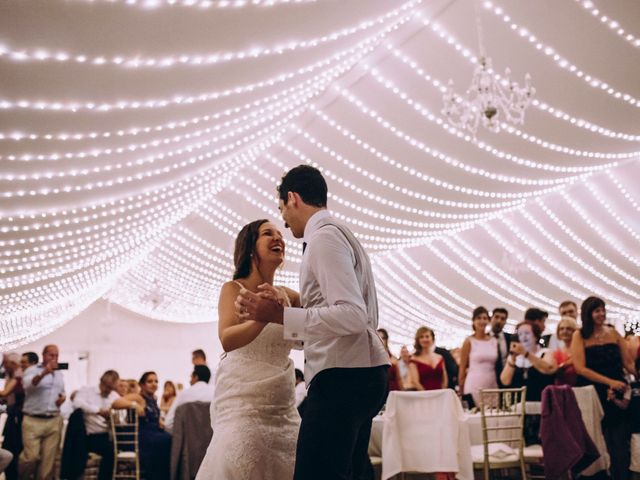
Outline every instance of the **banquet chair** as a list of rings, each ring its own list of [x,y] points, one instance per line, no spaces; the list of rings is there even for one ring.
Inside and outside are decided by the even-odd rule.
[[[481,423],[483,444],[470,447],[474,470],[483,470],[485,480],[490,480],[491,470],[514,468],[519,468],[522,479],[527,479],[525,460],[523,428],[524,424],[526,387],[520,388],[494,389],[481,390],[480,395],[481,399],[480,403]]]
[[[452,389],[413,392],[407,391],[390,391],[383,417],[384,421],[382,440],[382,479],[386,480],[399,474],[403,477],[407,474],[413,475],[440,472],[455,472],[458,479],[469,480],[473,479],[473,473],[470,449],[469,431],[459,399]]]
[[[138,443],[139,427],[139,419],[136,409],[127,409],[124,416],[122,410],[113,410],[112,408],[110,418],[111,433],[114,449],[114,467],[112,479],[131,479],[140,480],[139,441]]]

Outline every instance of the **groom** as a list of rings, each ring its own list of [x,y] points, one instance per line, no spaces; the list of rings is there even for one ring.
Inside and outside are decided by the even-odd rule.
[[[348,228],[334,219],[327,209],[327,184],[319,171],[311,166],[301,165],[287,172],[278,188],[280,210],[285,223],[296,238],[303,238],[303,255],[300,270],[300,291],[302,308],[287,308],[271,298],[242,290],[235,305],[242,317],[264,322],[283,323],[285,339],[303,340],[305,355],[305,377],[309,388],[298,439],[294,480],[373,479],[373,473],[367,452],[372,418],[379,412],[387,396],[389,358],[376,332],[378,321],[377,297],[370,261],[362,246]]]

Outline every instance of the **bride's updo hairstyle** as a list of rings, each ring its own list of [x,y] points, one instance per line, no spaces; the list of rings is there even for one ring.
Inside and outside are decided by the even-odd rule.
[[[233,276],[234,280],[248,277],[251,271],[252,259],[255,252],[256,243],[259,236],[259,230],[261,225],[269,221],[265,219],[260,219],[252,222],[244,226],[239,233],[235,241],[234,258],[234,264],[235,270]]]

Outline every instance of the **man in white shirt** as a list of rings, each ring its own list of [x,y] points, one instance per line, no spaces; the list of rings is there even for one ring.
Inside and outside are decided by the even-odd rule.
[[[177,396],[169,410],[165,422],[165,430],[172,432],[176,411],[179,406],[191,402],[212,402],[214,395],[214,385],[209,384],[211,373],[209,368],[205,365],[195,365],[190,382],[191,387],[180,392]]]
[[[114,448],[108,433],[108,421],[111,409],[137,408],[139,414],[143,414],[142,404],[130,398],[121,398],[116,391],[119,378],[118,372],[109,369],[101,376],[99,386],[87,386],[78,390],[73,401],[73,409],[81,409],[83,413],[85,428],[87,436],[87,451],[99,454],[101,458],[98,476],[99,480],[107,480],[112,477]]]
[[[58,361],[59,351],[57,345],[46,345],[42,354],[42,365],[33,365],[25,370],[22,381],[25,392],[25,401],[23,407],[23,421],[22,425],[23,449],[19,457],[19,464],[20,478],[30,478],[37,472],[36,479],[52,479],[54,475],[55,458],[60,442],[63,420],[60,414],[60,407],[66,398],[63,375],[58,369]]]
[[[269,286],[261,286],[262,294],[256,294],[242,289],[235,304],[240,318],[283,324],[285,339],[304,341],[305,377],[309,387],[297,445],[294,480],[306,480],[348,478],[361,479],[374,477],[367,451],[372,419],[380,410],[387,396],[389,358],[377,333],[378,317],[376,289],[368,255],[351,231],[333,218],[327,209],[327,185],[320,171],[308,165],[300,165],[285,174],[279,187],[279,207],[286,225],[296,238],[303,238],[303,255],[300,271],[300,292],[302,308],[284,307],[269,292]]]

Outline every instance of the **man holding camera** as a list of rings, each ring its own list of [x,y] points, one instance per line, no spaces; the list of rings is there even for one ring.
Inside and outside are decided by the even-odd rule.
[[[23,408],[23,421],[22,430],[24,447],[19,459],[20,478],[27,479],[33,478],[35,473],[38,480],[53,480],[55,459],[60,442],[63,421],[60,415],[60,407],[66,399],[63,376],[59,371],[58,358],[59,353],[57,345],[46,345],[42,355],[43,363],[39,365],[34,365],[26,369],[23,378],[23,385],[25,392],[25,400]]]

